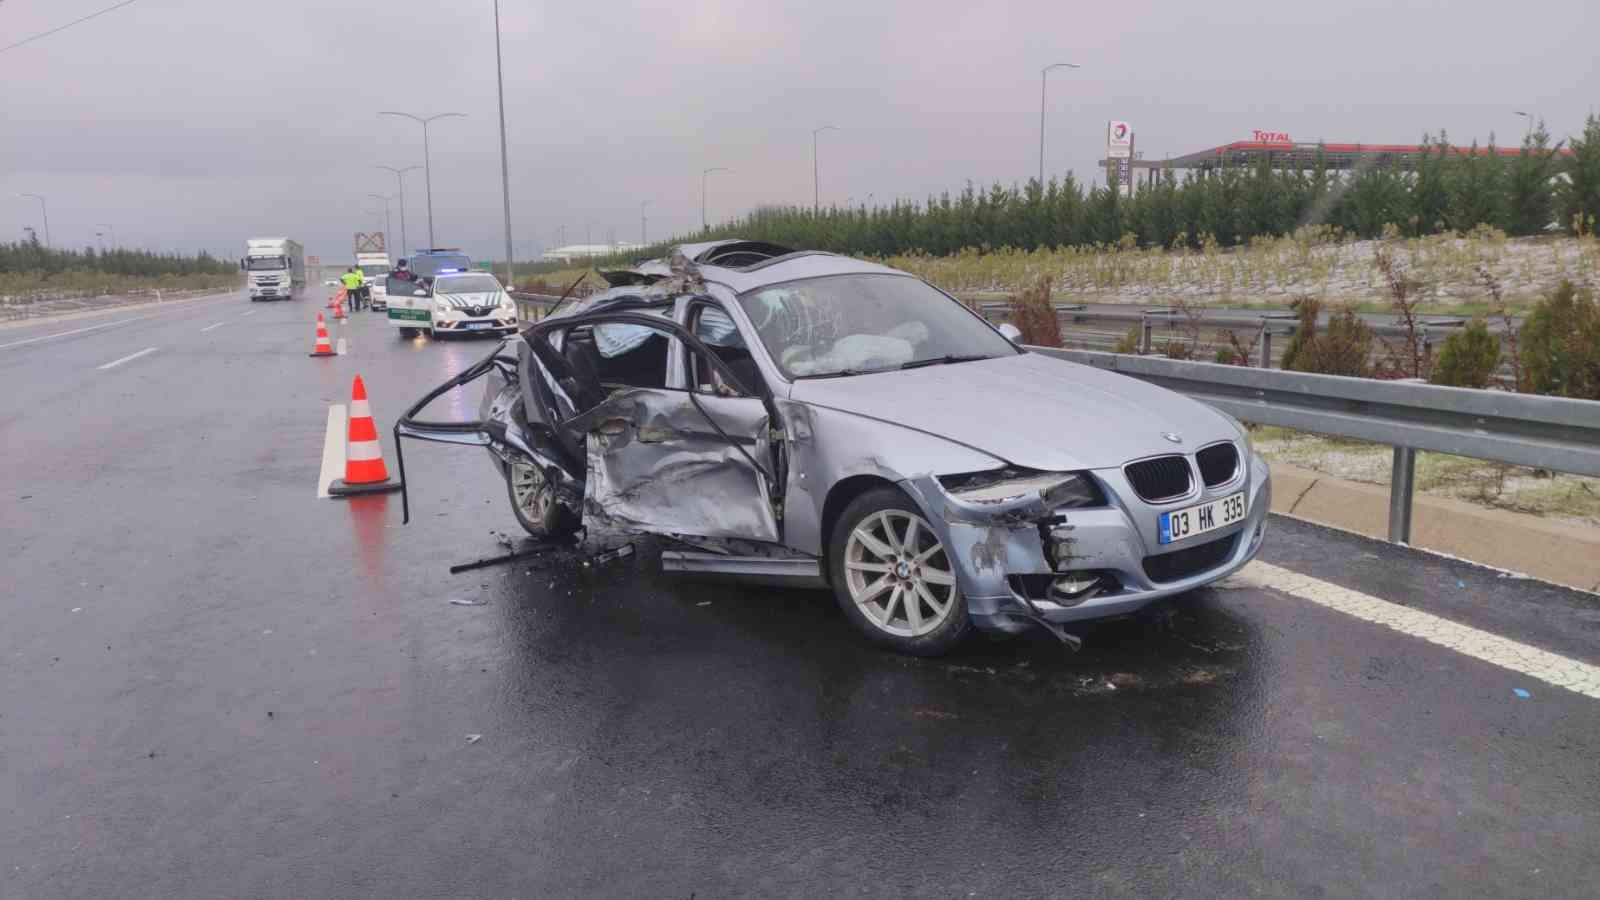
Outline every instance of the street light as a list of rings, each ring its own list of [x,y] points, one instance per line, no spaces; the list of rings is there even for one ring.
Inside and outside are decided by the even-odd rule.
[[[818,134],[823,131],[832,130],[840,130],[832,124],[818,127],[812,130],[813,142],[814,196],[813,212],[814,216],[818,213],[819,205],[818,150]]]
[[[31,193],[22,193],[17,196],[35,199],[40,203],[45,233],[45,244],[47,248],[53,246],[51,241],[46,201],[43,196]]]
[[[391,232],[392,224],[391,220],[390,197],[373,193],[368,193],[366,197],[378,199],[384,201],[385,230],[386,242],[388,236]]]
[[[1039,183],[1041,192],[1043,192],[1045,116],[1045,95],[1048,72],[1060,68],[1067,68],[1078,69],[1078,65],[1071,63],[1059,62],[1045,67],[1041,71],[1041,101],[1039,149]]]
[[[424,138],[425,161],[423,166],[425,173],[429,230],[429,248],[435,246],[433,223],[433,214],[431,202],[431,163],[429,145],[428,125],[433,121],[444,118],[453,117],[465,117],[466,114],[457,112],[447,112],[424,118],[403,112],[389,111],[380,111],[379,115],[390,115],[409,119],[422,125]]]
[[[645,210],[651,201],[645,200],[640,204],[641,212],[641,249],[647,245],[646,228],[646,219]]]
[[[506,289],[511,291],[514,281],[514,255],[511,232],[511,210],[509,196],[509,180],[502,66],[501,61],[501,48],[499,6],[498,0],[494,0],[494,16],[496,43],[497,82],[499,113],[500,143],[502,170],[502,184],[504,219],[504,232],[506,255]]]
[[[407,254],[407,241],[405,215],[405,207],[403,177],[403,173],[423,167],[415,165],[402,168],[396,168],[388,166],[379,165],[375,167],[394,173],[396,177],[399,188],[400,215],[402,224],[402,236],[400,253],[401,257]]]
[[[115,249],[119,246],[116,237],[114,225],[107,223],[96,223],[97,227],[108,229],[111,234],[112,248]]]
[[[1514,111],[1515,115],[1523,117],[1527,120],[1527,128],[1525,131],[1525,135],[1524,142],[1526,142],[1529,134],[1531,134],[1531,129],[1534,123],[1534,118],[1532,114],[1524,111]]]
[[[707,231],[706,200],[706,190],[707,178],[710,174],[718,172],[731,172],[731,170],[723,167],[714,167],[703,170],[702,175],[702,231]]]

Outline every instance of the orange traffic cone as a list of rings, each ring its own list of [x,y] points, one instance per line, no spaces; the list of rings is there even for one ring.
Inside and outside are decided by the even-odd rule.
[[[401,483],[390,481],[382,455],[382,447],[371,412],[364,383],[360,376],[356,375],[353,382],[348,428],[346,476],[333,481],[328,488],[329,494],[335,496],[389,492],[400,489]]]
[[[324,357],[336,355],[331,345],[325,322],[322,313],[318,311],[316,323],[316,335],[314,349],[308,356],[315,357]]]

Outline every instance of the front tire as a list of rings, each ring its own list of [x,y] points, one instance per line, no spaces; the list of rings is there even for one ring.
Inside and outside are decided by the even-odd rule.
[[[555,498],[555,491],[544,471],[537,465],[526,460],[512,459],[504,468],[511,508],[518,522],[531,536],[552,539],[565,538],[575,533],[579,524],[577,518]]]
[[[965,602],[954,579],[953,561],[920,510],[902,491],[888,485],[865,492],[850,503],[835,524],[829,546],[830,575],[836,598],[848,619],[871,641],[899,652],[919,656],[938,656],[950,651],[972,629]]]

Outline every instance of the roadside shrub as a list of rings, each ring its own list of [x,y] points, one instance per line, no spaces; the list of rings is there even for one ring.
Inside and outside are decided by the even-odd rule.
[[[1141,340],[1140,328],[1136,325],[1130,327],[1123,337],[1119,340],[1113,348],[1113,352],[1121,354],[1135,354],[1139,352]]]
[[[1486,389],[1501,361],[1500,341],[1489,330],[1485,320],[1476,317],[1466,328],[1447,336],[1429,379],[1433,384]]]
[[[1526,321],[1520,333],[1521,352],[1527,380],[1532,392],[1567,397],[1600,400],[1600,306],[1591,290],[1580,291],[1569,281],[1564,281],[1550,296],[1541,301]]]
[[[1300,323],[1284,358],[1283,367],[1289,370],[1365,378],[1371,371],[1369,362],[1374,340],[1373,330],[1348,306],[1331,315],[1325,331],[1319,329],[1318,317],[1322,303],[1310,298],[1303,298],[1298,304]]]
[[[1042,276],[1020,293],[1010,298],[1011,320],[1022,333],[1022,342],[1026,344],[1051,347],[1062,347],[1062,338],[1058,316],[1051,302],[1051,277]]]

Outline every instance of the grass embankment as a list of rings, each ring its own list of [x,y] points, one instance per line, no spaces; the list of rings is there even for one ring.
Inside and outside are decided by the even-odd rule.
[[[1247,246],[1223,250],[1212,243],[1199,250],[1162,250],[1125,246],[1025,251],[1005,249],[984,253],[970,249],[945,257],[911,254],[886,257],[881,262],[913,273],[948,291],[967,298],[1011,295],[1042,276],[1050,276],[1056,302],[1163,303],[1180,296],[1202,305],[1255,308],[1283,308],[1299,296],[1316,296],[1329,305],[1349,304],[1362,311],[1390,310],[1383,278],[1374,261],[1378,242],[1342,240],[1330,229],[1308,228],[1289,236],[1257,239]],[[1510,311],[1521,314],[1565,278],[1579,284],[1600,283],[1600,241],[1593,237],[1510,238],[1487,227],[1464,236],[1450,233],[1417,238],[1391,238],[1383,242],[1409,276],[1422,282],[1422,312],[1467,315],[1487,313],[1491,305],[1479,273],[1486,270],[1500,282]],[[557,294],[587,271],[584,287],[602,288],[605,283],[586,268],[575,267],[533,276]]]
[[[1443,454],[1419,452],[1416,471],[1416,488],[1425,495],[1457,499],[1488,507],[1568,520],[1588,528],[1600,524],[1600,478],[1561,474]],[[1269,462],[1283,462],[1345,480],[1387,486],[1391,478],[1392,447],[1265,426],[1252,430],[1255,446]]]
[[[114,295],[153,290],[225,290],[236,286],[241,282],[238,273],[139,276],[111,274],[93,271],[69,271],[49,275],[39,272],[0,272],[0,297],[7,297],[11,303],[26,303],[34,301],[81,296]]]

